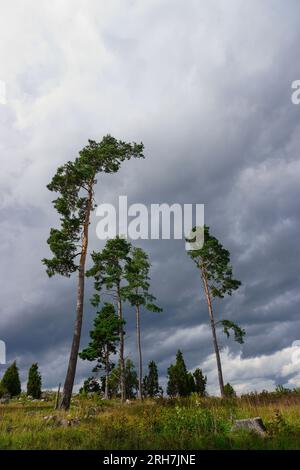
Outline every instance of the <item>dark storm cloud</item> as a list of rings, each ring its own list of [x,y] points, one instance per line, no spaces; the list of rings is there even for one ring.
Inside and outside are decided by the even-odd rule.
[[[146,160],[125,163],[118,175],[100,177],[96,194],[97,202],[116,202],[120,194],[128,195],[128,203],[205,203],[206,222],[231,252],[235,276],[244,283],[239,292],[217,305],[216,314],[239,322],[247,331],[247,342],[241,348],[225,338],[220,339],[223,351],[225,375],[240,390],[268,387],[279,381],[294,386],[300,378],[290,359],[292,342],[300,338],[299,311],[299,210],[299,108],[291,104],[291,82],[300,77],[297,64],[299,37],[298,21],[300,10],[299,2],[259,1],[198,2],[162,1],[129,2],[113,1],[104,6],[95,1],[84,7],[78,2],[66,1],[37,6],[29,1],[16,19],[14,11],[21,3],[15,0],[5,7],[0,22],[3,39],[0,46],[1,63],[5,65],[0,77],[7,82],[8,104],[0,107],[1,185],[1,295],[0,336],[7,341],[9,361],[18,358],[24,381],[29,363],[39,360],[47,387],[55,387],[64,377],[74,318],[75,280],[48,279],[39,260],[48,254],[46,243],[50,225],[58,224],[51,202],[53,196],[44,188],[58,165],[73,158],[89,137],[97,139],[108,132],[121,138],[145,142]],[[152,290],[164,310],[163,314],[143,313],[144,363],[156,359],[163,377],[178,348],[183,349],[189,368],[203,366],[213,392],[217,383],[205,303],[196,269],[187,256],[182,241],[145,241],[137,244],[149,251],[152,263]],[[134,314],[127,308],[127,353],[135,359]],[[82,344],[86,344],[93,316],[88,300],[92,290],[89,285],[86,300],[86,311]],[[76,380],[78,385],[89,374],[90,366],[80,361]],[[97,219],[94,215],[91,228],[91,247],[98,250],[103,244],[94,236]],[[35,12],[34,26],[31,16],[32,8]]]

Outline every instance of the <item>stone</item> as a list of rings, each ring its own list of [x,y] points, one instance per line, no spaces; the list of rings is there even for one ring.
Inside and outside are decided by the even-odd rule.
[[[236,420],[233,425],[232,430],[233,431],[244,429],[255,432],[256,433],[263,437],[266,435],[266,428],[261,418],[260,417],[256,417],[254,418]]]
[[[9,398],[5,397],[2,397],[0,400],[0,404],[9,404],[9,400],[10,402]]]
[[[66,419],[62,419],[58,421],[58,424],[64,427],[67,427],[71,425],[70,421]]]

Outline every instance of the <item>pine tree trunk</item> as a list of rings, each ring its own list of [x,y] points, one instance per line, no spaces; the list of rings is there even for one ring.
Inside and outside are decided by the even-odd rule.
[[[141,338],[140,329],[141,331],[140,324],[140,307],[136,305],[136,320],[137,340],[138,360],[138,364],[139,368],[138,373],[138,383],[139,381],[138,397],[141,401],[143,397],[142,384],[142,359],[141,342]]]
[[[92,208],[93,193],[92,184],[94,183],[90,183],[88,193],[88,198],[84,225],[83,229],[82,248],[79,265],[78,275],[77,296],[76,318],[75,323],[73,338],[67,373],[64,386],[60,408],[63,409],[68,410],[70,407],[71,400],[75,377],[81,336],[83,313],[85,278],[85,268],[87,253],[90,216]]]
[[[105,367],[105,371],[106,375],[105,380],[105,390],[104,397],[107,401],[109,398],[109,354],[108,347],[106,351],[106,355],[105,362],[106,360]]]
[[[124,402],[126,398],[125,379],[125,372],[124,351],[124,334],[123,325],[121,325],[120,330],[119,336],[120,338],[120,353],[119,357],[120,361],[120,383],[121,397],[121,401]],[[120,287],[118,287],[117,292],[118,318],[122,321],[123,319],[122,302],[121,300]]]
[[[225,395],[224,389],[224,385],[222,369],[220,354],[219,349],[216,332],[214,317],[211,298],[207,279],[206,274],[204,269],[202,267],[201,272],[202,279],[203,281],[205,294],[208,306],[211,328],[212,332],[213,342],[216,358],[219,384],[221,396],[224,397]]]

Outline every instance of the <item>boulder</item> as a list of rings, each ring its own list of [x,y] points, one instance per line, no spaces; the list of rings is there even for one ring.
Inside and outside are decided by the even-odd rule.
[[[266,428],[261,418],[260,417],[257,417],[253,418],[236,420],[233,425],[232,430],[233,431],[244,429],[255,432],[256,433],[263,437],[266,435]]]

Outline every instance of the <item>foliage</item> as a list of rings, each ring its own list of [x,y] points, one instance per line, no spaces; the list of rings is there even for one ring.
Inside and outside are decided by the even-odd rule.
[[[231,295],[233,291],[238,289],[242,283],[232,277],[232,267],[230,263],[230,254],[215,237],[210,234],[209,227],[205,225],[204,230],[204,243],[202,248],[188,251],[190,257],[195,262],[197,266],[205,271],[206,277],[209,283],[210,291],[213,297],[223,298],[226,294]]]
[[[197,368],[194,372],[193,374],[194,386],[194,391],[201,396],[205,396],[206,395],[206,391],[207,377],[205,376],[204,375],[201,369]]]
[[[124,276],[128,284],[122,289],[123,295],[133,306],[143,306],[148,310],[155,312],[160,312],[163,310],[152,302],[156,300],[153,295],[149,293],[150,284],[149,283],[149,276],[150,264],[148,256],[142,248],[133,247],[131,251],[131,256],[127,260],[125,267],[125,274]]]
[[[1,385],[2,391],[5,391],[12,397],[19,395],[21,392],[21,385],[20,381],[18,368],[16,362],[16,360],[5,372],[1,381]]]
[[[84,382],[83,387],[80,388],[79,393],[82,394],[96,393],[100,393],[101,389],[99,382],[95,377],[88,377]]]
[[[52,259],[44,259],[43,262],[46,266],[48,275],[60,274],[68,277],[80,268],[75,259],[82,253],[81,240],[83,229],[89,210],[93,210],[94,204],[90,205],[93,194],[93,188],[97,181],[96,176],[99,172],[108,173],[116,173],[119,169],[122,162],[131,158],[143,158],[143,144],[134,144],[124,142],[107,135],[99,143],[90,139],[87,146],[82,149],[74,162],[69,161],[64,165],[59,167],[47,189],[59,193],[59,197],[53,201],[54,206],[60,216],[61,229],[51,229],[48,243],[53,255]]]
[[[176,355],[176,361],[175,365],[171,365],[168,369],[168,375],[167,394],[171,397],[186,397],[194,393],[201,396],[206,396],[206,389],[207,377],[203,375],[202,370],[198,368],[192,373],[187,370],[183,356],[182,352],[179,349]]]
[[[153,398],[154,397],[161,396],[163,393],[162,389],[159,385],[158,372],[156,363],[154,361],[150,361],[148,367],[148,375],[145,376],[143,380],[143,388],[144,396],[147,397]]]
[[[92,253],[93,266],[87,271],[86,275],[89,277],[94,277],[94,286],[96,293],[92,299],[92,304],[97,307],[101,300],[100,294],[109,295],[116,300],[123,299],[121,287],[121,283],[125,276],[125,265],[129,260],[129,255],[131,248],[130,242],[120,237],[115,237],[117,238],[107,240],[106,244],[102,251]]]
[[[225,397],[232,398],[230,397],[235,397],[236,395],[236,393],[234,389],[230,383],[227,383],[224,387],[224,391]]]
[[[29,370],[28,376],[27,389],[27,395],[31,396],[36,399],[40,399],[42,391],[41,390],[42,382],[41,375],[39,372],[37,363],[34,363]]]
[[[1,381],[0,383],[0,398],[7,396],[10,396],[6,387],[6,385],[5,387]]]
[[[126,398],[135,398],[138,387],[137,373],[134,365],[130,358],[126,358],[125,363],[124,376],[125,382]],[[110,375],[109,380],[109,396],[114,397],[120,397],[120,375],[121,373],[120,362],[119,360],[117,367],[114,368]],[[104,380],[102,380],[102,390],[104,390]]]
[[[97,314],[94,320],[94,329],[90,333],[91,340],[87,348],[84,349],[79,355],[81,359],[91,361],[97,361],[97,366],[93,369],[93,373],[104,368],[106,372],[110,372],[113,365],[109,360],[109,356],[116,353],[116,348],[119,341],[119,331],[122,326],[123,328],[124,321],[120,321],[117,316],[114,305],[110,303],[106,302],[102,308]]]
[[[167,394],[172,397],[178,396],[183,397],[187,396],[194,391],[191,387],[191,383],[190,376],[187,370],[183,356],[182,352],[178,349],[176,356],[176,361],[175,365],[171,365],[168,369],[168,375]]]

